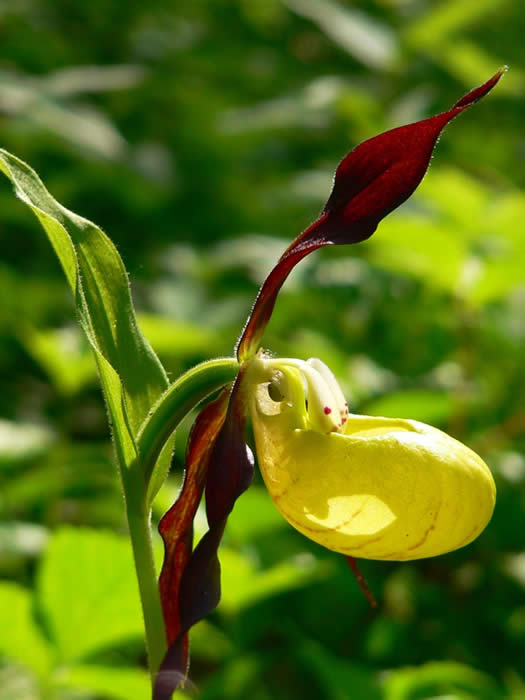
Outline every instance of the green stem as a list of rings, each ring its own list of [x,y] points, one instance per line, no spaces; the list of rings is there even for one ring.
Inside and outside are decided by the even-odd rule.
[[[143,424],[137,436],[137,444],[142,464],[144,483],[149,484],[157,460],[165,444],[180,422],[200,401],[214,391],[221,388],[234,380],[239,370],[239,362],[234,358],[218,358],[200,364],[191,369],[176,380],[166,391],[152,409],[149,416]]]
[[[151,510],[146,507],[145,503],[136,502],[132,495],[138,491],[132,487],[126,495],[126,504],[128,523],[144,619],[146,642],[151,677],[153,681],[167,650],[167,642],[162,607],[157,581],[153,550],[151,524]]]

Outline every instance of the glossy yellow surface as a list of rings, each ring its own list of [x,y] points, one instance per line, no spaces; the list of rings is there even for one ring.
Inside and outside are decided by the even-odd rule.
[[[489,469],[480,457],[467,447],[440,431],[417,421],[350,415],[341,432],[324,433],[305,427],[304,415],[285,401],[277,402],[270,398],[267,385],[262,384],[257,387],[252,403],[252,416],[259,466],[268,489],[279,511],[290,524],[309,538],[332,550],[361,558],[392,560],[407,560],[435,556],[464,546],[477,537],[490,520],[495,502],[495,486]]]

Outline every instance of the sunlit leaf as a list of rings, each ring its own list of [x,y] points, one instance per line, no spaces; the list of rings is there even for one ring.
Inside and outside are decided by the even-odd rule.
[[[309,584],[314,580],[324,575],[327,571],[324,567],[320,566],[316,560],[307,556],[303,558],[298,558],[294,561],[285,561],[266,569],[260,570],[250,557],[226,547],[222,547],[220,553],[222,568],[222,594],[220,610],[225,613],[237,613],[242,609],[260,601]]]
[[[459,239],[454,228],[430,221],[426,218],[416,216],[406,217],[400,215],[385,222],[380,241],[371,241],[368,252],[370,261],[382,268],[414,277],[423,281],[427,284],[448,292],[453,292],[458,284],[463,266],[468,250],[464,241]]]
[[[131,464],[136,454],[134,439],[151,406],[167,386],[168,380],[161,364],[138,328],[129,289],[128,277],[121,259],[113,243],[97,226],[63,207],[48,192],[34,171],[22,161],[6,152],[0,151],[0,167],[13,183],[17,196],[28,205],[43,226],[60,261],[74,296],[80,321],[94,352],[111,420],[119,461],[122,467]]]
[[[150,690],[150,681],[148,673],[144,670],[136,668],[122,668],[88,664],[84,665],[74,665],[63,670],[59,675],[59,686],[69,689],[74,688],[80,691],[88,691],[109,700],[144,700],[148,697]]]
[[[107,531],[65,528],[56,533],[50,541],[42,563],[37,588],[38,602],[61,660],[66,661],[81,659],[95,651],[132,639],[141,639],[143,635],[142,618],[136,581],[133,574],[133,564],[129,540]]]
[[[431,219],[439,215],[439,220],[454,226],[454,235],[462,240],[472,240],[480,235],[480,229],[483,225],[487,210],[493,196],[488,187],[456,168],[443,167],[432,169],[422,183],[418,191],[418,200],[422,200],[427,205]],[[426,226],[424,239],[431,238],[432,234],[426,234]]]
[[[271,499],[265,489],[252,487],[238,501],[228,520],[227,537],[239,543],[252,543],[257,536],[264,533],[268,533],[280,528],[286,527],[286,523],[275,508]]]
[[[191,642],[192,656],[202,660],[218,662],[230,655],[234,647],[232,642],[218,626],[213,625],[207,620],[202,620],[192,628]]]
[[[38,675],[44,678],[49,673],[52,661],[52,652],[35,620],[33,613],[33,598],[31,592],[15,584],[4,582],[0,582],[0,626],[2,630],[0,637],[0,655],[18,662]]]
[[[488,675],[462,664],[450,662],[433,662],[418,667],[396,670],[389,674],[385,679],[384,687],[385,693],[385,700],[413,700],[441,696],[451,696],[460,700],[471,700],[475,698],[481,700],[499,700],[504,696],[502,688]]]
[[[20,336],[27,350],[48,374],[57,390],[68,397],[77,392],[96,377],[96,365],[89,349],[89,345],[82,336],[80,328],[74,327],[40,330],[26,326],[20,331]]]
[[[198,324],[185,321],[180,321],[150,314],[140,313],[138,317],[138,322],[142,331],[157,353],[164,357],[185,358],[197,355],[208,357],[214,354],[214,348],[218,343],[218,335]]]
[[[407,26],[405,33],[405,39],[410,45],[425,48],[439,46],[454,33],[471,25],[493,12],[500,12],[507,0],[502,0],[496,8],[492,0],[446,0],[433,7],[430,11],[420,14],[412,23]]]
[[[434,425],[441,425],[450,417],[453,407],[453,399],[448,393],[425,389],[415,389],[393,392],[367,403],[362,409],[365,414],[380,416],[400,416],[409,415],[414,419]]]
[[[474,307],[478,307],[493,301],[502,299],[519,286],[524,287],[525,283],[524,267],[525,263],[525,250],[511,249],[506,254],[493,256],[494,258],[481,262],[473,261],[473,281],[464,292],[464,297]]]
[[[503,62],[498,56],[488,52],[484,46],[458,37],[453,38],[449,35],[442,41],[433,45],[431,52],[433,59],[448,70],[450,74],[466,86],[478,82],[497,65]],[[500,94],[513,95],[517,96],[521,95],[524,76],[524,72],[515,66],[508,78],[502,85]],[[428,45],[421,48],[428,52]]]

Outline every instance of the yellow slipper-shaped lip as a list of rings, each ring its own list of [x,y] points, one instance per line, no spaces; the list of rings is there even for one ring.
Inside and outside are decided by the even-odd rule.
[[[489,522],[495,505],[495,485],[490,471],[481,458],[466,446],[435,428],[413,420],[350,415],[339,431],[326,433],[309,428],[302,411],[285,400],[277,402],[271,398],[267,383],[257,385],[251,404],[251,412],[260,471],[276,506],[290,524],[306,536],[331,550],[362,558],[389,560],[407,560],[435,556],[464,546],[476,538]]]

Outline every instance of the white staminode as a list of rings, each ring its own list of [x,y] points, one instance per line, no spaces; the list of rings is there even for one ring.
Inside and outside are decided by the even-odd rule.
[[[330,389],[335,399],[339,411],[341,426],[345,423],[348,417],[348,404],[334,374],[327,365],[317,358],[311,358],[306,361],[307,363],[319,372]]]
[[[284,399],[293,404],[299,399],[304,401],[305,396],[299,397],[294,389],[297,382],[290,381],[292,377],[290,369],[298,370],[306,386],[307,400],[307,415],[311,428],[320,432],[328,433],[341,430],[348,417],[348,406],[342,391],[333,373],[321,360],[314,358],[305,361],[292,358],[259,358],[266,370],[279,370],[279,374],[272,377],[272,384],[282,394]]]

